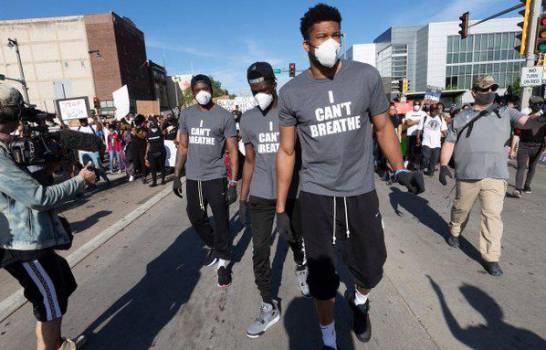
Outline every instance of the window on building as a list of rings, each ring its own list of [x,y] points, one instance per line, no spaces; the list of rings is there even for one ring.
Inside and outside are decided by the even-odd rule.
[[[474,34],[469,36],[465,39],[461,39],[459,35],[448,36],[447,40],[446,71],[446,89],[453,90],[470,89],[472,82],[478,75],[490,74],[494,76],[501,88],[505,88],[510,85],[520,77],[520,70],[524,60],[515,49],[516,37],[516,32],[504,32],[502,33],[494,33]]]

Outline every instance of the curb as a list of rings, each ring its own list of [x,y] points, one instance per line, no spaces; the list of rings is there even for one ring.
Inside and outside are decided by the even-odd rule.
[[[117,222],[103,231],[72,253],[66,258],[71,268],[75,267],[79,263],[94,251],[120,232],[156,204],[172,192],[172,188],[168,187],[163,190],[138,207],[133,211]],[[24,296],[22,287],[18,290],[4,300],[0,302],[0,322],[2,322],[28,302]]]

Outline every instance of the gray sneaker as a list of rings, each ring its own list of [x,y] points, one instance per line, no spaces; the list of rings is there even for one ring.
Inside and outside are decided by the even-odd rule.
[[[304,297],[309,298],[310,294],[309,287],[307,283],[308,270],[306,265],[296,265],[296,268],[295,273],[299,290]]]
[[[248,327],[247,332],[247,336],[250,338],[257,338],[266,332],[266,330],[272,326],[280,320],[280,312],[278,308],[278,303],[275,301],[273,301],[273,305],[266,303],[262,302],[260,309],[260,313],[254,322]]]

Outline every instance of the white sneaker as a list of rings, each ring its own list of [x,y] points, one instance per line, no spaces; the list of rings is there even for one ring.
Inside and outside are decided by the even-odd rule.
[[[129,178],[129,182],[133,182],[134,180],[134,176],[131,175]]]
[[[306,265],[296,265],[296,269],[295,272],[298,288],[303,296],[309,299],[310,295],[309,287],[307,283],[308,270]]]

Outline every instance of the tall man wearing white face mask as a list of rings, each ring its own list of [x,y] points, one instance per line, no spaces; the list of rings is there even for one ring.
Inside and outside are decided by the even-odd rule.
[[[173,187],[174,193],[182,199],[182,186],[180,178],[185,167],[186,177],[187,213],[191,223],[205,244],[210,248],[205,265],[210,266],[217,265],[218,287],[227,287],[231,285],[231,271],[227,268],[231,253],[231,240],[229,230],[229,204],[235,203],[237,195],[236,191],[238,164],[236,132],[235,121],[229,112],[219,106],[212,101],[212,85],[210,79],[204,75],[197,75],[192,78],[191,86],[194,97],[198,103],[184,110],[180,115],[178,140],[179,144]],[[227,179],[227,172],[224,163],[224,156],[226,147],[230,154],[231,179]],[[206,205],[210,205],[214,218],[214,229],[209,223]]]
[[[405,118],[405,123],[407,127],[407,159],[410,167],[417,170],[420,169],[421,148],[419,142],[418,143],[419,126],[422,120],[427,117],[427,113],[421,109],[421,105],[419,101],[415,101],[413,106],[413,110],[406,113]]]
[[[279,110],[275,76],[271,65],[265,62],[256,62],[248,68],[247,79],[258,106],[244,113],[241,119],[241,134],[245,147],[245,158],[241,191],[240,214],[241,221],[245,223],[249,211],[253,238],[253,266],[256,283],[262,298],[262,302],[258,317],[247,329],[247,337],[254,338],[260,336],[280,319],[280,310],[272,292],[272,276],[270,258],[270,249],[273,242],[272,230],[276,207],[275,158],[279,145]],[[294,176],[292,182],[286,207],[287,214],[284,218],[288,220],[287,224],[277,223],[277,227],[288,227],[289,231],[279,232],[287,240],[292,251],[296,267],[295,275],[298,287],[304,296],[308,296],[307,275],[299,206],[297,199],[298,177]]]
[[[309,10],[301,20],[300,29],[304,39],[303,46],[309,57],[311,67],[282,87],[279,98],[280,112],[280,146],[277,155],[277,220],[282,231],[287,214],[285,205],[294,169],[296,131],[301,145],[302,161],[300,202],[304,240],[309,272],[308,281],[311,295],[315,298],[325,349],[337,349],[334,316],[335,299],[339,285],[339,277],[336,272],[336,239],[345,240],[345,261],[356,282],[356,291],[347,291],[346,296],[354,316],[353,328],[359,340],[365,342],[371,340],[368,293],[381,281],[386,251],[377,195],[374,188],[374,170],[372,124],[377,136],[377,141],[395,172],[395,180],[416,194],[424,191],[422,175],[404,170],[399,144],[387,111],[389,106],[378,71],[370,65],[352,61],[342,61],[338,59],[342,34],[340,30],[341,17],[337,9],[320,3]]]

